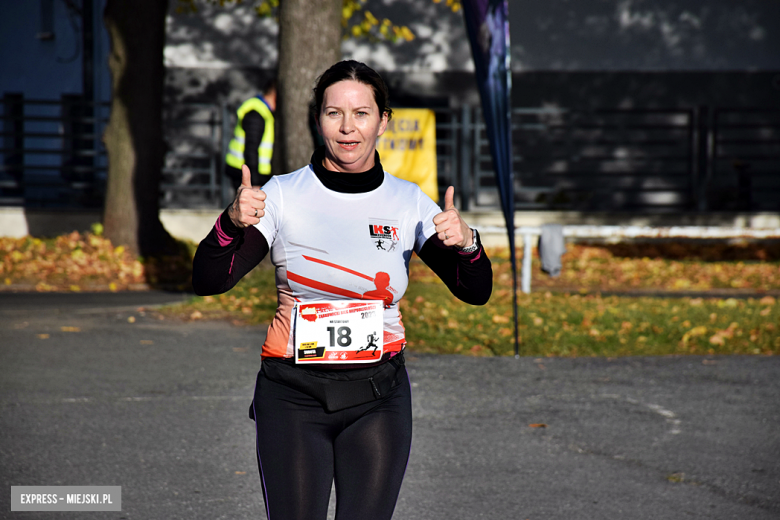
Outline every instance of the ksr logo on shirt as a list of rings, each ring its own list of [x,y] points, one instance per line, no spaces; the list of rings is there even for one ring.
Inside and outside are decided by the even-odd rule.
[[[400,241],[399,228],[397,221],[392,221],[376,219],[369,219],[368,227],[369,229],[369,235],[377,250],[391,251],[395,249],[396,245]]]
[[[398,232],[398,228],[394,226],[387,225],[369,224],[369,230],[370,236],[374,239],[399,240]]]

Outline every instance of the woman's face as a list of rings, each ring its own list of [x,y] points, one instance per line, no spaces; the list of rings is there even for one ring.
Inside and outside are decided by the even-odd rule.
[[[365,172],[374,166],[374,156],[377,138],[384,133],[387,125],[387,114],[380,112],[375,100],[372,88],[365,84],[352,80],[343,80],[328,87],[324,92],[322,106],[317,118],[317,127],[325,142],[326,150],[324,165],[328,170],[351,173]]]

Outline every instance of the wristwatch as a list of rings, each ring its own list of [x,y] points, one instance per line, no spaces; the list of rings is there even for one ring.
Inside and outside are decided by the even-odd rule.
[[[467,253],[473,253],[479,249],[478,235],[475,229],[471,229],[473,242],[471,246],[460,248],[460,252]]]

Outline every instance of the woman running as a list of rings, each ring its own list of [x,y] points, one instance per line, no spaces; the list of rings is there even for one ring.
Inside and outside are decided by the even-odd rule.
[[[492,291],[492,267],[475,230],[470,229],[453,205],[454,188],[446,190],[444,212],[415,185],[384,172],[375,145],[391,117],[387,88],[379,73],[357,61],[341,61],[321,75],[314,90],[315,121],[325,144],[314,152],[310,164],[294,172],[272,178],[261,188],[252,186],[247,168],[235,199],[197,249],[193,269],[193,286],[198,295],[220,294],[230,289],[270,252],[276,275],[278,306],[265,341],[250,416],[256,423],[257,456],[267,516],[271,520],[325,520],[333,482],[336,490],[336,520],[391,519],[410,452],[412,428],[411,395],[403,354],[406,342],[398,304],[407,287],[409,262],[413,250],[444,282],[456,297],[473,305],[486,304]]]

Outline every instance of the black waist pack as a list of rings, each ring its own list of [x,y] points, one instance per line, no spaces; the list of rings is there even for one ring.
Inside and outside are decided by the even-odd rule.
[[[322,369],[299,366],[282,359],[270,358],[263,360],[261,370],[269,380],[289,386],[310,396],[322,404],[326,411],[333,412],[372,401],[385,396],[400,383],[399,371],[405,363],[402,351],[380,365],[365,368],[335,369]],[[250,418],[254,419],[252,410],[250,407]]]

